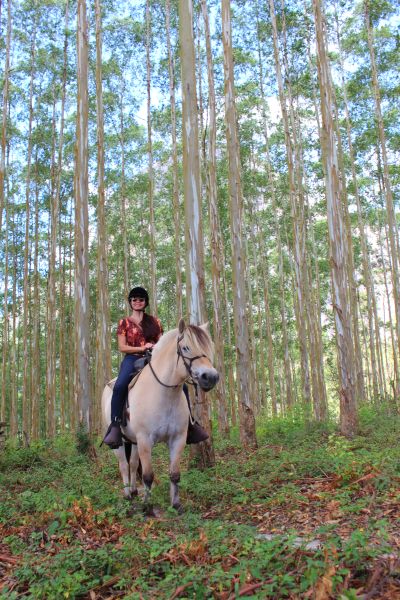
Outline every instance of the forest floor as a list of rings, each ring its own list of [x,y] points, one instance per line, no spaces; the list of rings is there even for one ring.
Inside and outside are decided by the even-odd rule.
[[[76,450],[73,439],[64,437],[29,448],[10,448],[0,451],[0,598],[10,600],[21,598],[41,599],[84,598],[95,600],[118,598],[137,600],[188,598],[226,600],[239,598],[306,599],[400,599],[400,418],[378,417],[364,411],[360,435],[350,441],[336,434],[333,427],[310,427],[286,421],[265,422],[258,430],[258,450],[243,451],[234,435],[230,441],[216,442],[216,467],[202,471],[188,467],[189,454],[186,450],[180,494],[186,510],[181,516],[168,507],[169,484],[165,448],[156,449],[154,501],[159,510],[158,518],[144,518],[139,504],[133,505],[122,498],[119,475],[113,454],[103,447],[91,459]]]

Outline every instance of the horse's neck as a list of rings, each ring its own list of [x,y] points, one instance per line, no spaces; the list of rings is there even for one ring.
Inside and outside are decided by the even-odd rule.
[[[178,356],[176,349],[176,340],[174,340],[152,357],[151,364],[155,372],[160,380],[167,385],[178,385],[183,384],[186,376],[181,376],[177,369]]]

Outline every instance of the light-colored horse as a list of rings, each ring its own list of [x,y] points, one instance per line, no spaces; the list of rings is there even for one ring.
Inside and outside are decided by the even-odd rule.
[[[187,325],[181,320],[177,329],[167,332],[154,347],[150,365],[145,366],[128,395],[129,405],[129,419],[126,426],[122,428],[124,436],[133,443],[129,463],[123,446],[115,450],[124,484],[124,493],[127,498],[137,495],[136,476],[140,458],[145,492],[143,504],[151,510],[149,503],[152,483],[154,478],[151,456],[153,446],[159,442],[164,442],[169,446],[170,463],[169,468],[171,505],[179,511],[181,507],[178,485],[180,478],[180,459],[186,443],[189,415],[188,403],[182,390],[185,381],[189,376],[205,391],[212,389],[219,380],[218,373],[212,364],[213,358],[213,345],[205,324],[201,326]],[[104,427],[110,423],[112,389],[108,384],[104,390],[102,398],[102,410]]]

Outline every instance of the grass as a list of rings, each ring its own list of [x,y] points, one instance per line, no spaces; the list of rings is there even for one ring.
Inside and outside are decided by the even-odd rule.
[[[391,416],[389,420],[364,410],[360,436],[350,441],[338,436],[331,426],[309,426],[284,420],[263,423],[258,430],[259,449],[249,452],[241,449],[234,431],[231,440],[216,441],[216,467],[203,471],[189,468],[187,454],[182,474],[181,495],[186,511],[181,517],[168,507],[167,451],[161,446],[155,452],[156,479],[153,498],[162,515],[156,519],[144,518],[139,505],[134,507],[122,497],[121,484],[114,457],[107,449],[98,450],[95,460],[78,452],[71,437],[59,437],[53,444],[41,443],[28,449],[8,448],[0,456],[0,599],[118,598],[137,599],[176,598],[232,600],[236,598],[322,598],[400,598],[399,524],[400,478],[399,418]]]

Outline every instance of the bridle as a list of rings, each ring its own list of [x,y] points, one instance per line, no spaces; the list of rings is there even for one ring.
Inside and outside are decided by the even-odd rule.
[[[192,369],[192,365],[195,360],[202,358],[208,358],[205,354],[195,356],[191,358],[185,357],[181,349],[180,343],[184,337],[182,333],[177,339],[177,365],[180,357],[181,358],[188,374],[191,380],[187,380],[187,382],[192,384],[197,385],[193,376]],[[151,364],[151,359],[148,364],[153,375],[159,384],[167,388],[178,388],[181,384],[172,385],[166,384],[160,380]]]

